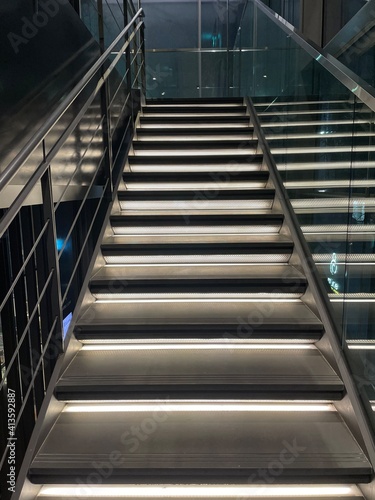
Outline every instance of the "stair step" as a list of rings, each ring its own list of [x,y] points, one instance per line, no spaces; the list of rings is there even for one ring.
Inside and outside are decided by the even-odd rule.
[[[193,262],[197,263],[214,262],[288,262],[294,246],[292,242],[274,239],[269,236],[261,238],[261,235],[250,237],[243,241],[244,235],[239,238],[232,238],[232,243],[226,235],[224,243],[222,234],[219,238],[208,237],[204,238],[200,235],[179,237],[162,235],[158,238],[153,235],[147,238],[137,237],[129,238],[125,236],[106,240],[101,247],[103,256],[107,263],[118,264],[124,263],[159,262]]]
[[[217,150],[219,151],[223,149],[255,149],[257,144],[257,140],[229,139],[217,141],[207,140],[178,140],[166,141],[144,140],[140,141],[134,140],[132,143],[134,150],[167,150],[194,149]]]
[[[110,217],[110,222],[115,235],[128,234],[136,234],[161,233],[178,234],[182,232],[191,234],[230,233],[278,233],[283,223],[283,214],[235,214],[211,215],[207,214],[195,215],[186,213],[175,215],[157,215],[152,213],[149,215],[114,215]]]
[[[226,124],[231,123],[236,125],[241,124],[248,126],[250,121],[249,116],[243,115],[220,115],[216,115],[179,116],[170,116],[166,115],[154,116],[140,116],[140,122],[141,126],[149,124],[156,124],[161,125],[166,123],[169,127],[173,124],[179,124],[186,125],[191,124],[195,126],[203,123],[211,126],[214,124]]]
[[[254,299],[236,300],[220,299],[216,301],[210,298],[206,301],[201,299],[197,301],[184,299],[169,301],[146,300],[119,301],[121,307],[115,302],[111,303],[98,301],[92,304],[80,319],[75,331],[76,338],[83,341],[127,341],[137,339],[151,340],[166,339],[189,339],[220,340],[227,339],[253,343],[261,340],[265,342],[310,342],[320,340],[322,333],[322,325],[318,318],[298,299],[275,299],[271,302],[267,299]]]
[[[196,200],[197,190],[183,190],[179,191],[163,190],[158,191],[118,191],[118,198],[120,202],[125,201],[145,201],[149,200],[153,201],[162,200]],[[231,189],[217,191],[215,194],[215,199],[230,200],[247,200],[260,199],[273,200],[275,192],[274,189],[261,189],[253,188],[255,189],[242,190],[244,189],[230,190]]]
[[[209,295],[214,297],[235,295],[260,297],[265,295],[271,297],[285,296],[299,297],[306,292],[307,280],[300,272],[288,265],[270,265],[266,267],[258,265],[214,266],[173,266],[161,266],[104,267],[91,279],[89,287],[92,294],[99,299],[111,300],[116,298],[175,295],[180,297],[192,294],[202,297]]]
[[[144,115],[158,113],[172,114],[176,113],[181,114],[185,113],[192,114],[197,114],[197,115],[206,113],[213,114],[235,113],[242,114],[246,113],[246,106],[238,104],[234,105],[230,105],[220,106],[219,104],[215,105],[213,104],[209,105],[203,104],[199,105],[195,105],[183,106],[176,104],[169,106],[153,104],[154,105],[145,105],[142,109]]]
[[[221,185],[219,184],[233,180],[239,182],[255,182],[266,183],[269,178],[269,172],[264,170],[265,171],[244,171],[240,172],[234,171],[225,173],[212,171],[189,172],[180,171],[174,172],[161,172],[157,171],[147,172],[139,172],[125,171],[123,174],[123,180],[127,183],[145,183],[149,184],[156,183],[161,183],[165,184],[172,183],[215,183],[216,190]]]
[[[181,156],[172,155],[164,157],[158,156],[143,156],[139,154],[135,156],[129,156],[128,160],[130,166],[144,165],[157,166],[158,169],[164,166],[173,166],[188,167],[193,165],[199,166],[203,170],[209,166],[214,166],[215,170],[219,164],[229,170],[234,167],[241,166],[248,166],[249,169],[253,169],[260,170],[263,162],[263,156],[259,154],[239,153],[224,155],[195,155],[188,158]]]
[[[289,103],[275,102],[254,104],[258,113],[262,113],[266,112],[273,113],[276,115],[280,112],[288,110],[289,113],[293,114],[294,111],[305,111],[312,112],[316,110],[329,112],[332,110],[343,110],[354,111],[354,103],[350,103],[349,101],[338,101],[329,103],[326,101],[317,101],[313,102],[293,102]]]
[[[372,478],[372,470],[368,461],[339,415],[329,405],[313,406],[304,410],[293,411],[293,406],[216,403],[172,403],[168,401],[153,404],[147,403],[92,405],[79,405],[71,404],[60,414],[32,463],[29,474],[31,482],[41,484],[72,482],[89,474],[97,464],[109,458],[115,449],[118,458],[111,468],[111,476],[102,479],[103,483],[160,484],[202,483],[247,484],[254,473],[256,478],[261,469],[268,468],[270,463],[281,464],[283,481],[299,483],[307,482],[368,483]],[[279,457],[285,457],[282,464]]]
[[[231,98],[227,97],[225,98],[208,98],[204,99],[200,98],[155,98],[146,99],[146,105],[172,105],[183,105],[188,106],[196,104],[201,105],[217,105],[219,104],[224,106],[229,104],[230,105],[236,104],[243,105],[243,98],[239,98],[235,97]]]
[[[252,133],[253,128],[249,126],[249,129],[230,127],[219,127],[211,128],[208,126],[205,128],[201,128],[197,130],[188,130],[181,128],[176,128],[174,127],[161,129],[156,126],[155,127],[143,128],[137,128],[137,138],[143,140],[151,136],[160,138],[169,137],[184,140],[187,136],[205,140],[206,136],[212,136],[213,138],[217,138],[221,136],[236,136],[240,134],[242,139],[243,138],[249,139]]]
[[[61,400],[150,399],[226,399],[231,400],[244,399],[274,399],[337,400],[342,399],[344,388],[343,383],[317,349],[307,345],[303,348],[290,346],[274,346],[268,349],[264,346],[225,344],[214,346],[207,344],[184,345],[172,344],[150,344],[108,345],[86,346],[80,350],[63,374],[55,390],[56,397]]]

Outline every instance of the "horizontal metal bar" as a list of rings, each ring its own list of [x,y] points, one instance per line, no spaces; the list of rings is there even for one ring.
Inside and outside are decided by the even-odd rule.
[[[36,375],[43,360],[43,357],[49,346],[49,342],[51,338],[53,332],[56,326],[58,318],[56,316],[52,326],[49,332],[44,347],[41,352],[40,358],[35,368],[33,377],[29,383],[28,389],[23,399],[23,403],[20,409],[15,423],[16,429],[21,417],[29,395],[34,386],[33,382],[35,381]]]
[[[92,79],[111,54],[113,50],[119,42],[133,26],[138,19],[143,17],[143,9],[139,9],[133,18],[110,45],[108,48],[84,76],[75,86],[57,108],[51,114],[39,129],[10,163],[0,175],[0,191],[10,182],[17,173],[19,169],[27,160],[40,143],[69,107],[77,98]]]
[[[348,395],[356,415],[359,427],[367,447],[371,464],[375,469],[375,440],[369,425],[366,414],[361,404],[348,362],[344,354],[339,341],[339,334],[331,304],[303,233],[291,203],[287,192],[262,128],[253,103],[251,99],[247,97],[246,102],[254,129],[255,134],[258,138],[258,143],[262,150],[264,159],[269,170],[270,177],[272,181],[293,241],[317,307],[326,333],[328,337]]]
[[[260,0],[251,0],[258,8],[261,11],[277,25],[294,41],[301,47],[324,68],[335,77],[338,81],[355,95],[373,111],[375,111],[375,89],[331,55],[321,49],[311,41],[307,39],[288,22],[269,8]]]
[[[32,322],[37,311],[38,311],[41,300],[45,294],[47,288],[51,280],[53,275],[56,271],[56,269],[52,269],[50,272],[45,284],[39,296],[39,299],[33,310],[32,314],[29,316],[29,320],[19,340],[18,341],[17,346],[11,358],[5,371],[2,375],[3,378],[0,382],[0,391],[5,384],[7,376],[19,352],[20,347],[24,340],[31,323]]]
[[[66,287],[65,293],[62,299],[62,303],[64,303],[67,296],[70,290],[70,286],[74,278],[74,275],[78,267],[81,258],[85,248],[85,246],[91,233],[92,227],[96,221],[96,217],[103,200],[105,196],[102,196],[99,200],[98,206],[97,206],[95,211],[92,217],[92,220],[89,227],[85,238],[82,244],[80,253],[76,258],[76,263],[74,267],[69,281]],[[103,189],[103,192],[105,192],[110,180],[108,177]]]
[[[103,116],[100,116],[100,121],[95,130],[84,152],[84,153],[76,167],[74,171],[67,182],[67,183],[61,194],[60,199],[55,203],[54,208],[54,210],[55,214],[62,201],[64,196],[68,189],[75,176],[79,171],[81,166],[87,155],[92,145],[94,140],[100,132],[101,130],[100,129],[102,125],[104,118]]]
[[[96,97],[97,89],[95,90],[88,99],[85,104],[65,131],[49,152],[45,159],[39,166],[16,198],[3,217],[0,222],[0,238],[1,238],[17,214],[19,210],[35,186],[47,169],[52,161],[78,124],[85,113]]]
[[[1,312],[14,289],[18,281],[24,272],[27,265],[34,253],[50,222],[49,218],[45,223],[39,235],[31,249],[28,255],[24,261],[17,275],[13,280],[12,285],[5,296],[4,299],[0,305],[0,312]]]
[[[97,178],[97,175],[105,157],[106,150],[105,149],[98,163],[98,166],[95,173],[92,177],[92,179],[89,185],[83,198],[79,208],[76,212],[75,217],[72,222],[61,249],[58,255],[58,259],[60,259],[64,251],[68,241],[81,214],[82,210],[94,183]]]
[[[186,48],[182,49],[145,49],[145,52],[152,53],[176,53],[180,52],[197,53],[227,53],[228,51],[227,49],[223,49],[217,48],[213,49],[209,48]],[[230,53],[251,52],[267,52],[271,50],[267,47],[261,48],[256,48],[244,47],[246,48],[230,49],[229,50]]]

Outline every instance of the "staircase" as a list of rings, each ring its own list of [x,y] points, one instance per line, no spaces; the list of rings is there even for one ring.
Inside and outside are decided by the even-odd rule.
[[[309,286],[304,275],[289,263],[294,248],[282,215],[276,208],[275,195],[242,99],[216,100],[149,101],[140,117],[136,135],[89,288],[91,303],[83,310],[74,334],[82,346],[65,368],[54,392],[57,400],[66,403],[35,456],[28,475],[32,483],[43,485],[38,498],[49,500],[64,498],[207,498],[356,499],[363,498],[356,484],[370,482],[373,473],[369,462],[333,404],[345,395],[343,382],[315,345],[325,334],[320,320],[301,299]]]

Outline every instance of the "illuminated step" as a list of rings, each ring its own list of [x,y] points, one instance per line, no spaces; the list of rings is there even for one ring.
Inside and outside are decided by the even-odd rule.
[[[257,145],[257,140],[250,140],[249,137],[245,140],[230,138],[223,139],[218,141],[202,138],[200,140],[196,139],[189,139],[181,140],[179,137],[174,140],[164,140],[155,141],[151,139],[145,139],[141,141],[135,140],[132,143],[134,150],[167,150],[172,149],[177,151],[181,149],[188,150],[203,149],[214,150],[220,153],[221,149],[253,150]]]
[[[286,101],[281,98],[277,98],[273,100],[268,102],[261,101],[263,102],[257,102],[253,99],[254,104],[255,108],[264,107],[276,106],[287,107],[312,106],[317,105],[322,106],[335,105],[335,104],[343,107],[348,106],[353,106],[353,104],[347,100],[306,100],[302,101],[294,100]]]
[[[228,189],[207,191],[189,190],[139,191],[135,190],[129,191],[118,191],[118,198],[121,210],[132,209],[163,209],[168,210],[185,209],[200,209],[204,208],[211,209],[234,209],[241,208],[268,209],[273,206],[274,198],[274,189],[256,189],[256,188],[244,190],[240,189]]]
[[[191,499],[198,500],[219,499],[232,500],[236,498],[248,499],[257,498],[264,500],[288,500],[292,499],[315,500],[326,500],[335,499],[358,500],[364,498],[356,485],[309,484],[299,485],[267,484],[257,485],[225,485],[221,484],[215,485],[175,485],[165,484],[149,485],[145,484],[135,485],[103,485],[95,486],[91,485],[61,484],[44,486],[37,497],[46,500],[54,500],[62,498],[81,498],[85,499],[98,498],[102,499],[109,498],[116,498],[144,500],[158,500],[166,498],[170,500],[181,500]]]
[[[263,120],[273,117],[277,119],[278,116],[286,116],[293,121],[297,116],[314,115],[326,115],[337,114],[354,115],[354,111],[353,106],[349,107],[340,109],[335,108],[321,109],[314,108],[310,109],[298,110],[300,109],[281,110],[279,109],[276,111],[269,108],[265,111],[258,112],[258,116]],[[371,111],[368,109],[368,114]]]
[[[123,179],[126,185],[127,189],[152,189],[156,190],[171,189],[215,189],[228,189],[236,187],[265,187],[269,177],[268,171],[257,171],[239,172],[234,170],[225,172],[206,171],[202,171],[194,173],[190,172],[162,172],[154,170],[151,172],[141,172],[125,171],[123,174]]]
[[[225,139],[237,139],[248,140],[252,138],[253,130],[251,127],[247,129],[225,126],[221,127],[217,126],[213,128],[210,126],[202,127],[197,130],[190,129],[186,130],[182,128],[171,127],[169,128],[165,127],[161,129],[158,126],[145,128],[139,126],[136,131],[137,136],[137,140],[141,141],[146,140],[166,140],[170,141],[179,140],[183,141],[188,140],[206,140],[219,141]]]
[[[177,300],[119,300],[110,304],[105,301],[97,301],[91,304],[80,319],[75,329],[75,335],[80,341],[93,342],[139,340],[155,341],[169,339],[191,340],[202,339],[206,342],[213,340],[220,343],[227,340],[257,343],[262,339],[262,343],[289,342],[303,343],[319,340],[322,334],[322,324],[309,308],[298,299],[226,299],[200,299],[196,301],[189,299]]]
[[[225,263],[284,263],[288,261],[293,250],[293,244],[290,240],[281,238],[277,235],[199,235],[194,235],[187,233],[183,235],[168,235],[162,234],[150,235],[119,236],[105,239],[101,247],[103,257],[108,264],[153,263],[213,263],[218,262]]]
[[[242,114],[224,114],[220,115],[215,113],[206,115],[202,114],[198,115],[185,113],[181,115],[164,115],[162,114],[154,116],[149,114],[145,116],[140,116],[140,125],[142,128],[149,125],[161,127],[181,126],[187,128],[191,125],[193,129],[200,126],[208,127],[207,126],[222,127],[223,125],[228,126],[240,126],[249,127],[250,121],[250,117]]]
[[[199,215],[187,213],[169,215],[161,214],[155,214],[152,212],[148,215],[138,215],[126,213],[123,215],[114,215],[110,217],[110,223],[115,235],[136,234],[169,234],[173,235],[182,234],[227,234],[229,233],[240,234],[256,233],[269,234],[278,233],[284,220],[283,214],[263,213],[233,214],[213,215],[203,213]]]
[[[89,288],[93,296],[98,299],[110,302],[116,299],[178,298],[191,297],[202,298],[211,297],[216,298],[225,297],[230,298],[261,297],[298,298],[306,292],[307,280],[302,274],[291,266],[283,265],[270,265],[266,266],[256,265],[210,266],[190,266],[165,266],[102,267],[90,281]]]
[[[262,128],[266,129],[270,127],[296,127],[296,125],[301,126],[319,126],[342,125],[353,125],[363,124],[367,126],[369,125],[369,120],[357,118],[355,119],[352,118],[320,120],[316,119],[312,120],[302,120],[303,116],[302,115],[298,121],[290,120],[283,121],[277,120],[277,116],[273,121],[268,121],[262,122]]]
[[[208,104],[210,105],[202,104],[198,106],[193,104],[186,106],[175,104],[172,106],[166,106],[159,104],[148,105],[148,104],[142,108],[142,113],[147,116],[156,114],[171,115],[176,115],[175,114],[183,116],[187,115],[216,114],[221,114],[225,113],[226,115],[239,114],[246,114],[246,106],[239,104],[227,104],[224,106]]]
[[[102,478],[103,484],[117,482],[136,483],[141,476],[143,483],[150,484],[157,478],[158,483],[175,484],[187,483],[194,484],[214,484],[218,482],[247,484],[250,477],[272,464],[276,471],[282,470],[283,480],[299,484],[315,482],[346,483],[350,482],[367,483],[372,480],[372,468],[347,426],[331,405],[315,404],[266,404],[218,402],[187,403],[163,400],[154,403],[68,404],[55,422],[32,462],[29,472],[30,482],[41,484],[73,482],[95,471],[95,464],[102,464],[116,450],[117,459],[111,466],[111,475]]]
[[[342,398],[344,389],[343,383],[317,349],[310,344],[300,345],[250,345],[232,344],[230,342],[219,345],[201,344],[189,345],[166,343],[85,345],[76,355],[58,382],[55,392],[57,398],[61,400],[71,400],[146,399],[164,399],[168,397],[172,399],[227,399],[231,400],[246,399],[330,400]]]
[[[215,171],[213,172],[224,171],[230,173],[240,171],[257,171],[262,170],[263,159],[262,155],[244,154],[238,151],[230,155],[197,155],[185,157],[181,156],[169,156],[163,157],[158,155],[154,157],[137,155],[138,156],[129,156],[128,160],[129,164],[129,169],[133,172],[173,172],[204,172]]]

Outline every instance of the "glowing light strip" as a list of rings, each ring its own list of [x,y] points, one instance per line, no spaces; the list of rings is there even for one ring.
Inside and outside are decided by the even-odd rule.
[[[95,302],[98,304],[106,304],[111,303],[115,304],[128,303],[214,303],[239,303],[237,302],[246,303],[259,303],[263,302],[270,303],[301,303],[300,299],[292,299],[284,298],[280,299],[271,297],[267,299],[259,298],[234,298],[236,299],[228,298],[196,298],[198,299],[189,298],[188,300],[185,298],[178,299],[172,298],[174,299],[164,298],[158,299],[154,298],[146,299],[120,299],[106,300],[100,299]]]
[[[185,149],[167,149],[169,148],[155,150],[151,149],[140,150],[136,150],[133,152],[133,156],[152,156],[156,158],[158,157],[173,156],[211,156],[216,154],[225,155],[242,154],[245,156],[252,155],[256,153],[256,148],[253,147],[249,148],[246,147],[242,148],[238,148],[234,146],[232,148],[215,150],[213,149]]]
[[[228,499],[237,498],[260,498],[269,497],[282,498],[327,497],[357,496],[363,498],[357,487],[349,485],[278,485],[269,486],[264,484],[249,486],[206,485],[198,486],[183,485],[179,486],[163,485],[148,485],[104,486],[82,485],[76,485],[70,486],[65,485],[49,486],[43,486],[38,497],[50,496],[74,498],[79,497],[89,497],[152,498],[223,498]]]
[[[263,404],[223,402],[214,401],[201,403],[181,402],[173,402],[164,400],[156,404],[144,403],[108,404],[87,404],[83,403],[75,404],[68,404],[64,407],[63,412],[68,413],[90,413],[94,412],[98,413],[137,412],[151,412],[162,408],[169,412],[231,412],[336,412],[334,406],[329,404],[297,404],[293,403],[287,404]]]
[[[357,350],[375,350],[375,345],[373,344],[364,345],[362,344],[348,344],[348,349]]]
[[[222,485],[180,485],[176,486],[166,485],[106,485],[96,486],[88,485],[65,485],[43,486],[38,496],[51,496],[72,498],[81,497],[110,497],[133,498],[141,497],[152,498],[193,498],[197,497],[210,498],[223,498],[232,499],[237,497],[248,498],[280,497],[291,498],[322,497],[331,496],[331,497],[354,496],[362,497],[357,487],[349,485],[257,485],[250,486]]]
[[[180,344],[172,343],[156,344],[152,343],[146,344],[120,344],[115,343],[111,344],[96,344],[84,345],[82,348],[83,351],[104,351],[119,350],[123,351],[132,350],[211,350],[217,350],[316,350],[315,346],[311,344],[266,344],[232,344],[228,343],[220,344],[211,344],[207,343],[195,344]]]

